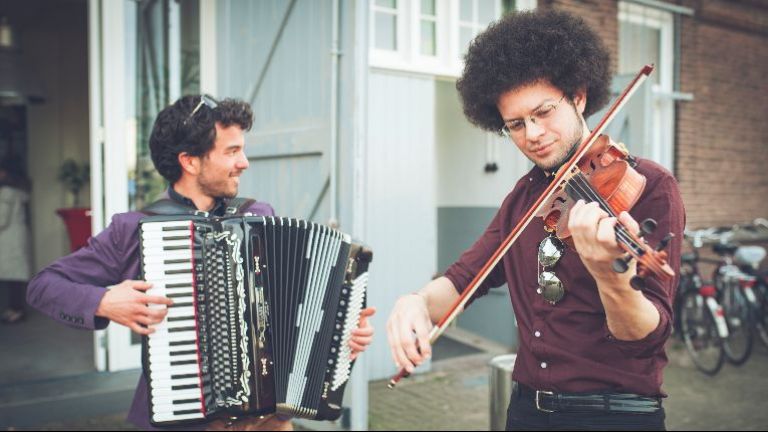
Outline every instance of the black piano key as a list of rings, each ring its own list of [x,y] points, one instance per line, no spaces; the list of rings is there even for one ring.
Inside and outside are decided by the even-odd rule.
[[[169,342],[169,346],[176,346],[183,345],[194,344],[195,342],[195,340],[186,340],[184,341],[177,341]]]
[[[174,400],[173,403],[175,405],[180,405],[190,403],[196,403],[201,401],[198,399],[181,399],[179,400]]]
[[[199,388],[199,385],[197,384],[190,384],[186,385],[176,385],[171,387],[172,390],[183,390]]]
[[[183,274],[192,273],[192,269],[188,268],[185,269],[169,270],[168,270],[163,273],[166,275],[170,275]]]
[[[202,412],[198,409],[189,409],[187,410],[183,410],[173,411],[173,414],[175,415],[194,414]]]
[[[193,261],[190,259],[168,259],[170,260],[165,260],[164,263],[166,265],[175,264],[179,264],[190,263]]]
[[[169,322],[182,321],[189,321],[194,320],[194,317],[192,316],[185,316],[181,317],[171,317],[167,318],[168,323]]]
[[[193,373],[189,374],[181,374],[171,375],[171,379],[180,379],[193,378],[197,378],[199,374]]]
[[[195,359],[193,360],[175,361],[171,361],[170,365],[173,366],[179,366],[193,364],[197,364],[197,360]]]

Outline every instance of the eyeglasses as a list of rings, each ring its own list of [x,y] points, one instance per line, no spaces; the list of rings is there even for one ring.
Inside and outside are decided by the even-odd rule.
[[[218,106],[218,102],[212,97],[204,94],[200,96],[200,101],[185,120],[182,124],[187,125],[196,113],[204,106],[206,106],[213,110]]]
[[[555,273],[550,270],[559,260],[562,256],[565,250],[565,245],[561,240],[553,235],[547,235],[539,245],[538,252],[538,262],[540,266],[538,279],[539,287],[536,291],[542,295],[545,300],[554,305],[564,297],[565,291],[562,283]]]
[[[545,123],[554,113],[565,97],[564,94],[558,102],[545,104],[533,111],[530,115],[520,119],[513,120],[505,124],[500,130],[500,134],[506,137],[511,138],[513,134],[519,133],[525,129],[525,118],[529,118],[531,123],[538,125]]]

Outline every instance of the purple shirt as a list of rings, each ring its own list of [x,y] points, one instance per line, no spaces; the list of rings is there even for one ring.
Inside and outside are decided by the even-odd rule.
[[[138,279],[140,262],[139,253],[138,222],[147,215],[140,212],[129,212],[115,215],[110,225],[100,233],[90,239],[87,246],[70,255],[58,259],[35,276],[28,286],[27,299],[29,304],[54,319],[68,326],[80,329],[103,329],[109,324],[109,320],[94,315],[108,286],[120,283],[126,279]],[[146,382],[143,373],[140,378],[128,416],[129,421],[144,429],[153,429],[149,422],[148,394]],[[257,215],[273,216],[275,212],[269,204],[256,202],[245,211]],[[224,207],[218,203],[216,210]]]
[[[489,289],[507,284],[519,330],[520,342],[513,374],[515,380],[534,389],[561,392],[619,392],[662,397],[662,370],[668,361],[663,346],[672,328],[672,304],[678,276],[662,283],[654,275],[646,278],[647,288],[642,294],[658,308],[660,316],[659,326],[641,341],[623,341],[615,339],[607,328],[605,312],[594,280],[584,266],[575,250],[568,248],[560,259],[551,269],[563,283],[566,292],[564,298],[555,305],[548,304],[538,292],[538,245],[546,235],[541,218],[536,218],[524,231],[475,294],[474,299],[487,293]],[[446,271],[447,276],[461,293],[509,233],[548,186],[548,179],[542,170],[536,167],[517,182],[481,238]],[[676,180],[667,170],[652,161],[639,159],[636,170],[648,179],[644,191],[630,213],[638,222],[650,217],[658,221],[658,229],[645,239],[654,247],[667,233],[674,233],[675,237],[667,248],[669,263],[677,275],[679,268],[681,243],[685,220],[684,209]]]

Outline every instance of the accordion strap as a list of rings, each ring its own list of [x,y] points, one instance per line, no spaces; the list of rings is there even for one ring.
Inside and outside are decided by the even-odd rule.
[[[141,210],[141,212],[150,215],[187,215],[185,214],[208,216],[208,212],[202,211],[168,198],[161,198]],[[242,214],[246,210],[256,201],[248,198],[237,197],[230,200],[227,204],[225,214],[230,215]]]

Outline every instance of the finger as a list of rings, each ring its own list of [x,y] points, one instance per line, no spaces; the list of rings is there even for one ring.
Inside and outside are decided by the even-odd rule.
[[[159,296],[144,295],[140,299],[143,304],[154,304],[165,305],[169,306],[173,305],[173,301],[170,298]]]
[[[131,280],[127,281],[132,288],[137,289],[135,290],[145,291],[153,286],[151,283],[145,281],[135,280]]]
[[[371,336],[375,333],[373,327],[368,326],[370,327],[359,328],[352,330],[351,334],[354,336],[358,336],[365,337]]]
[[[395,330],[397,326],[391,319],[386,326],[388,327],[387,331],[392,357],[394,361],[398,368],[404,368],[408,362],[402,349],[400,340],[398,332]]]
[[[376,311],[376,308],[374,307],[368,307],[366,308],[361,310],[360,315],[362,317],[369,317],[374,315]]]
[[[352,350],[356,352],[360,352],[364,351],[366,347],[362,345],[356,343],[350,340],[349,345],[352,349]]]
[[[351,338],[349,342],[351,347],[353,343],[358,346],[365,347],[369,345],[372,341],[373,337],[353,337],[355,338]]]
[[[417,349],[416,340],[413,333],[412,326],[409,324],[402,323],[399,330],[399,334],[402,346],[407,357],[408,361],[411,365],[411,369],[408,370],[409,365],[405,365],[408,372],[412,372],[412,365],[419,365],[423,360]]]
[[[135,323],[132,323],[129,327],[131,330],[140,335],[148,335],[154,332],[154,329],[146,327],[143,327]]]
[[[156,309],[148,308],[147,315],[152,321],[152,323],[159,323],[163,321],[168,312],[168,309]]]
[[[415,330],[420,352],[424,359],[431,357],[431,348],[429,334],[430,328],[422,322],[417,322],[419,323],[415,323]]]
[[[619,221],[628,231],[632,233],[636,233],[640,232],[640,228],[638,223],[628,212],[624,211],[619,215]]]
[[[610,217],[599,220],[596,234],[596,238],[599,243],[610,249],[617,249],[618,245],[616,241],[615,225],[619,222],[616,218]]]

